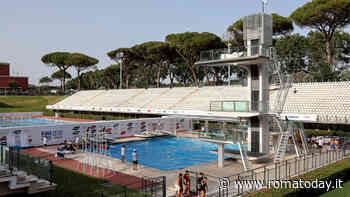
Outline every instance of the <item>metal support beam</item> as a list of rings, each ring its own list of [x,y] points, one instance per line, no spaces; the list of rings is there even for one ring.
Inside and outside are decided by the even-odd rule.
[[[218,144],[218,168],[223,168],[224,166],[224,144]]]

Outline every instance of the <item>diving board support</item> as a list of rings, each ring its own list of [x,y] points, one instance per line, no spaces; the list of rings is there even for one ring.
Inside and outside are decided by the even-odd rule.
[[[291,134],[293,142],[297,157],[300,157],[299,149],[298,148],[295,137],[295,133],[293,130],[292,136]]]
[[[221,143],[216,144],[218,145],[218,168],[223,168],[224,166],[224,145],[225,144]]]
[[[242,161],[243,166],[245,171],[249,169],[250,169],[251,166],[250,165],[248,158],[247,153],[243,148],[240,142],[236,143],[238,144],[239,149]]]

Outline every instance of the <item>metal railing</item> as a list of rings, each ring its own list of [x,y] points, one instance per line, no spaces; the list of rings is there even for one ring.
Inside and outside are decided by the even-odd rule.
[[[220,60],[232,58],[245,57],[263,56],[264,57],[272,57],[272,51],[273,51],[271,47],[255,46],[251,46],[247,48],[241,47],[237,48],[233,48],[217,49],[202,51],[200,53],[200,62],[205,61]]]
[[[247,128],[236,128],[234,129],[228,129],[214,130],[210,130],[206,132],[197,132],[199,138],[206,139],[222,141],[228,141],[234,143],[245,141],[247,140],[248,133]]]
[[[342,115],[318,115],[317,122],[322,123],[331,123],[350,124],[350,116]]]
[[[47,160],[39,157],[35,157],[25,153],[21,152],[21,150],[13,147],[10,147],[2,145],[0,147],[0,165],[4,168],[8,170],[13,174],[17,171],[23,171],[25,172],[29,175],[34,175],[41,179],[49,180],[52,184],[52,161]]]
[[[116,185],[112,183],[108,183],[102,185],[104,189],[98,192],[98,196],[101,197],[105,196],[124,197],[166,197],[166,178],[165,176],[162,176],[158,177],[154,177],[156,178],[148,177],[143,177],[132,183],[125,185]]]
[[[221,177],[219,181],[219,186],[215,196],[220,197],[224,197],[241,196],[241,195],[263,189],[268,187],[271,182],[278,180],[288,180],[292,178],[311,171],[316,169],[336,162],[350,156],[350,151],[345,149],[341,150],[337,150],[327,151],[319,153],[314,153],[282,161],[279,163],[275,163],[274,166],[266,167],[266,166],[257,168],[242,172],[229,176],[225,177]]]

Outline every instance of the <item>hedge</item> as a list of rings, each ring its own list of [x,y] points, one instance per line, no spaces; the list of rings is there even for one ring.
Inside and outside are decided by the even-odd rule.
[[[307,137],[318,136],[337,136],[346,137],[350,137],[350,132],[342,131],[338,131],[330,130],[332,131],[324,130],[319,130],[317,129],[313,130],[305,129],[305,131],[304,132]]]
[[[314,180],[331,181],[333,187],[336,179],[340,179],[344,182],[350,180],[350,158],[346,158],[346,159],[312,171],[292,179],[290,181],[307,180],[312,181]],[[323,188],[315,188],[317,189],[309,188],[311,189],[303,188],[299,189],[287,188],[271,188],[264,192],[259,192],[248,196],[255,197],[289,197],[300,196],[298,197],[305,196],[318,196],[324,193],[328,192],[327,188],[321,189]]]

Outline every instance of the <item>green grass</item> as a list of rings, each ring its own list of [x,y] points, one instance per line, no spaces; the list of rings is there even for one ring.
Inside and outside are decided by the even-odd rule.
[[[83,174],[69,169],[54,165],[53,172],[53,182],[58,185],[55,191],[50,192],[50,197],[70,197],[68,196],[77,197],[95,197],[100,196],[101,192],[103,192],[105,197],[119,197],[118,193],[121,191],[127,191],[126,195],[129,197],[140,197],[149,196],[132,189],[129,189],[119,185],[113,185],[113,187],[106,187],[102,185],[108,182],[107,181]]]
[[[46,109],[46,105],[50,105],[56,103],[64,98],[64,96],[0,96],[0,113],[15,112],[44,112],[45,116],[46,115],[52,114],[47,110]]]
[[[350,181],[347,182],[342,185],[343,187],[344,188],[339,188],[332,191],[326,193],[320,196],[321,197],[349,197],[350,195]]]

